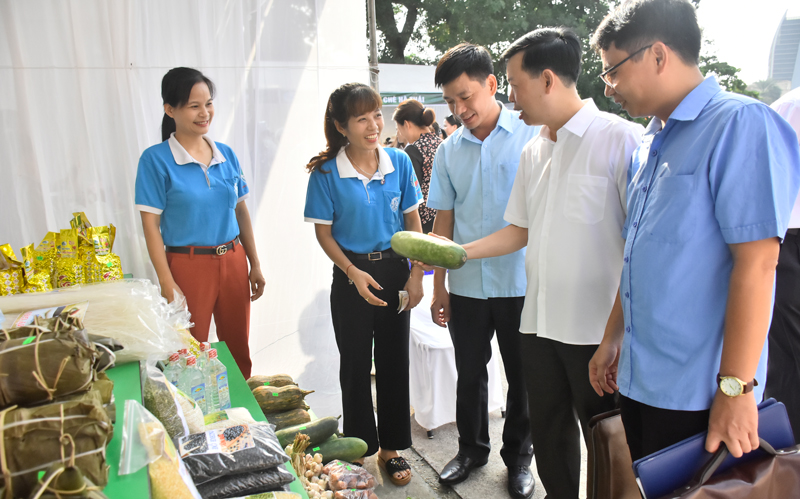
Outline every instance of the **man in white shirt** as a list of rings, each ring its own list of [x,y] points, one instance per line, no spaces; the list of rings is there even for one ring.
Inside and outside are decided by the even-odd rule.
[[[782,242],[777,266],[773,317],[769,333],[767,380],[765,390],[765,398],[773,398],[785,404],[795,435],[796,441],[800,442],[800,196],[793,207],[788,226],[788,230]],[[792,127],[798,135],[800,142],[800,86],[785,95],[771,105]]]
[[[614,409],[614,394],[598,398],[587,378],[587,366],[603,336],[606,322],[618,291],[624,244],[621,233],[626,215],[626,189],[631,156],[641,139],[643,127],[599,110],[591,99],[581,100],[575,87],[581,68],[581,45],[576,33],[566,28],[542,28],[519,38],[502,56],[507,62],[509,98],[521,112],[520,118],[528,125],[544,125],[539,134],[524,147],[504,218],[510,225],[482,239],[464,245],[469,259],[495,257],[526,247],[527,288],[521,322],[522,352],[537,470],[550,499],[578,499],[580,484],[580,434],[588,435],[588,423],[592,416]]]

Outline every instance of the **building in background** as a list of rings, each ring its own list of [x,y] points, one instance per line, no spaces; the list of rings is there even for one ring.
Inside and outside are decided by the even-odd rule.
[[[790,17],[786,11],[776,32],[770,52],[769,65],[769,78],[775,80],[786,91],[800,86],[800,15],[794,15]]]

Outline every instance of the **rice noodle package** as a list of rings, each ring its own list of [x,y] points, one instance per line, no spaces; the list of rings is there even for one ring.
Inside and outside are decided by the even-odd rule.
[[[70,459],[91,482],[99,486],[105,486],[108,481],[108,467],[106,463],[105,450],[113,431],[113,426],[104,408],[99,392],[91,391],[76,399],[53,403],[32,408],[14,409],[10,408],[0,412],[0,436],[2,440],[4,476],[11,477],[4,483],[6,497],[26,497],[37,485],[39,472],[46,470],[52,465]]]
[[[24,285],[22,264],[16,257],[10,244],[5,244],[0,246],[0,296],[8,296],[20,293]]]

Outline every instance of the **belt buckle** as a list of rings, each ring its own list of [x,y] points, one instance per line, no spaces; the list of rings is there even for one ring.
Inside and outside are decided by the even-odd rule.
[[[216,248],[216,254],[219,256],[221,256],[225,254],[228,250],[227,245],[221,245]]]
[[[382,260],[382,253],[381,251],[378,251],[370,253],[367,255],[369,261],[375,261]],[[374,258],[373,259],[373,255],[378,255]]]

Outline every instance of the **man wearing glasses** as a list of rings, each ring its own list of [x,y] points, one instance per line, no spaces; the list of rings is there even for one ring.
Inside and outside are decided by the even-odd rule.
[[[622,232],[625,241],[620,289],[601,343],[589,365],[590,380],[598,394],[619,389],[622,417],[634,461],[707,429],[706,450],[714,452],[722,441],[736,458],[758,447],[756,402],[761,400],[766,370],[765,342],[771,316],[774,279],[779,248],[798,189],[800,162],[796,137],[786,122],[761,102],[721,90],[714,77],[704,79],[698,67],[701,33],[693,6],[686,0],[628,0],[611,12],[596,30],[592,42],[607,69],[601,75],[609,95],[632,116],[654,116],[632,161],[627,217]]]

